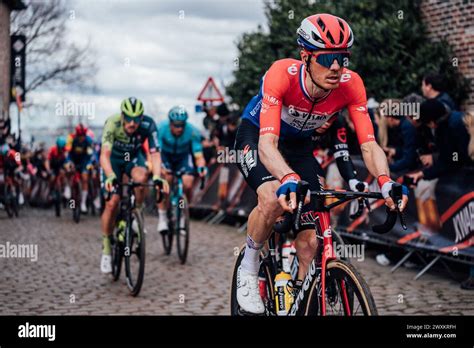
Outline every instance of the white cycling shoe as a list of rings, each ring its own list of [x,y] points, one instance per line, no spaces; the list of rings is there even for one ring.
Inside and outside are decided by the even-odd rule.
[[[88,210],[86,202],[81,202],[80,208],[81,212],[81,213],[85,214],[89,211]]]
[[[63,194],[65,199],[68,200],[71,198],[71,190],[69,186],[65,186],[64,189],[64,190]]]
[[[101,263],[101,272],[104,273],[111,273],[112,271],[112,259],[111,255],[102,254]]]
[[[258,281],[258,275],[252,274],[242,269],[241,265],[237,271],[237,301],[242,310],[249,313],[258,314],[263,314],[265,310],[265,307],[261,298],[259,290]]]
[[[161,218],[160,217],[158,222],[157,229],[158,232],[163,234],[164,232],[168,230],[168,223],[167,219]]]

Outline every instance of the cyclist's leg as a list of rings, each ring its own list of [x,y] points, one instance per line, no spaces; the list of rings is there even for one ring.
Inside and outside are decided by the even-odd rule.
[[[303,209],[300,224],[300,228],[295,239],[295,246],[299,264],[297,280],[303,280],[315,255],[318,244],[315,232],[314,211],[314,201],[313,204],[307,204]],[[297,146],[298,152],[286,156],[289,160],[289,165],[300,175],[301,179],[309,183],[311,191],[318,191],[322,188],[319,179],[323,172],[317,160],[312,156],[310,144],[304,141]],[[293,148],[291,151],[295,152]]]
[[[184,170],[185,173],[182,178],[183,182],[183,186],[184,192],[189,203],[191,201],[192,197],[192,190],[195,178],[193,174],[196,172],[193,162],[193,155],[189,152],[182,160],[180,164],[181,169]]]
[[[81,174],[81,211],[83,212],[87,212],[87,205],[88,191],[89,169],[88,167],[91,165],[90,158],[86,157],[79,162],[77,169]]]
[[[113,232],[115,220],[118,212],[118,206],[121,198],[115,193],[111,195],[110,199],[105,201],[104,209],[101,217],[103,244],[101,264],[101,271],[104,273],[111,273],[111,244],[110,237]],[[126,166],[119,160],[111,157],[112,168],[116,176],[119,180],[122,178],[124,166]],[[105,180],[106,180],[105,173],[101,170],[102,188],[102,194],[105,195],[106,193],[104,186]]]
[[[165,233],[168,229],[168,219],[167,212],[169,201],[170,195],[166,195],[161,202],[157,204],[159,219],[157,226],[157,231],[161,233]],[[164,152],[161,152],[162,166],[162,175],[167,181],[170,188],[172,187],[172,183],[173,177],[169,172],[173,172],[173,165],[171,161],[171,156]]]
[[[147,183],[149,175],[147,166],[146,165],[146,159],[142,153],[138,152],[137,156],[126,166],[126,171],[125,171],[128,176],[132,178],[133,182],[137,183],[141,183],[143,184]],[[147,188],[145,187],[135,187],[136,207],[141,208],[145,199],[145,196]]]
[[[246,311],[257,313],[264,313],[264,307],[258,291],[259,254],[264,243],[268,238],[272,232],[272,228],[276,220],[283,212],[283,211],[276,198],[276,191],[279,187],[279,183],[268,171],[259,160],[258,155],[258,145],[259,131],[257,127],[244,120],[239,128],[236,138],[235,148],[239,154],[238,166],[248,185],[257,193],[258,199],[258,204],[249,215],[247,229],[248,230],[246,247],[237,278],[239,281],[237,285],[237,300],[240,306]]]

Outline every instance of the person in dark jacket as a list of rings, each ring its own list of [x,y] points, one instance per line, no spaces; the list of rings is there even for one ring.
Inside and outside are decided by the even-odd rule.
[[[389,167],[391,171],[398,172],[405,172],[414,169],[417,165],[417,155],[416,151],[418,146],[417,141],[417,134],[415,126],[405,117],[387,116],[386,124],[392,131],[389,135],[394,135],[398,140],[398,146],[385,149],[387,152],[390,160]]]
[[[427,99],[435,99],[441,102],[445,107],[448,113],[459,109],[456,104],[450,96],[443,90],[445,89],[443,77],[441,75],[434,73],[430,73],[425,75],[422,81],[421,89],[424,97]]]
[[[435,99],[429,99],[422,103],[420,109],[420,123],[434,131],[434,141],[439,155],[437,161],[433,160],[433,155],[428,155],[424,162],[425,168],[422,170],[408,175],[417,183],[421,179],[429,180],[452,174],[458,169],[466,165],[471,165],[472,161],[468,154],[469,134],[463,122],[463,113],[459,111],[455,111],[447,112],[445,106],[439,101]]]

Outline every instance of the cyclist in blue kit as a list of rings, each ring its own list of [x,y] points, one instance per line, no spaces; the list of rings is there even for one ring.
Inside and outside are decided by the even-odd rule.
[[[207,170],[201,143],[201,134],[197,128],[187,122],[188,116],[186,109],[182,106],[175,106],[168,112],[168,119],[159,124],[158,129],[158,139],[161,150],[163,174],[170,186],[172,184],[173,174],[178,171],[182,171],[186,174],[182,176],[185,195],[189,202],[191,198],[192,189],[194,181],[194,175],[196,171],[201,178],[207,174]],[[163,234],[168,230],[167,208],[169,199],[165,199],[159,205],[159,221],[157,227],[157,231]]]

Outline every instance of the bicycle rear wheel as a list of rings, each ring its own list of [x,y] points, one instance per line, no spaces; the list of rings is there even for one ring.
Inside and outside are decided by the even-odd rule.
[[[169,209],[167,213],[168,217],[168,229],[165,233],[161,234],[164,250],[166,255],[168,255],[171,253],[173,241],[174,229],[174,225],[172,221],[172,217]]]
[[[189,244],[189,210],[187,200],[185,196],[182,196],[176,209],[175,229],[176,233],[177,248],[179,259],[183,265],[186,261]]]
[[[139,213],[134,210],[131,214],[131,219],[127,224],[126,231],[124,255],[125,259],[125,267],[128,287],[132,296],[137,296],[141,289],[144,277],[145,263],[145,236],[142,219]]]
[[[374,299],[367,284],[363,278],[353,265],[342,260],[335,260],[328,261],[326,272],[326,283],[325,288],[326,300],[326,316],[355,316],[359,315],[366,316],[378,315]],[[309,292],[309,298],[304,315],[323,315],[322,310],[322,306],[319,302],[321,298],[318,295],[318,288],[322,285],[318,282],[313,280]]]
[[[260,294],[266,308],[265,315],[276,315],[274,310],[275,296],[273,291],[274,287],[273,277],[270,268],[264,260],[266,258],[261,252],[260,257],[259,284],[260,290]],[[230,316],[241,316],[250,315],[250,314],[242,311],[237,300],[237,271],[241,264],[246,246],[244,244],[241,248],[234,265],[232,280],[230,299]]]

